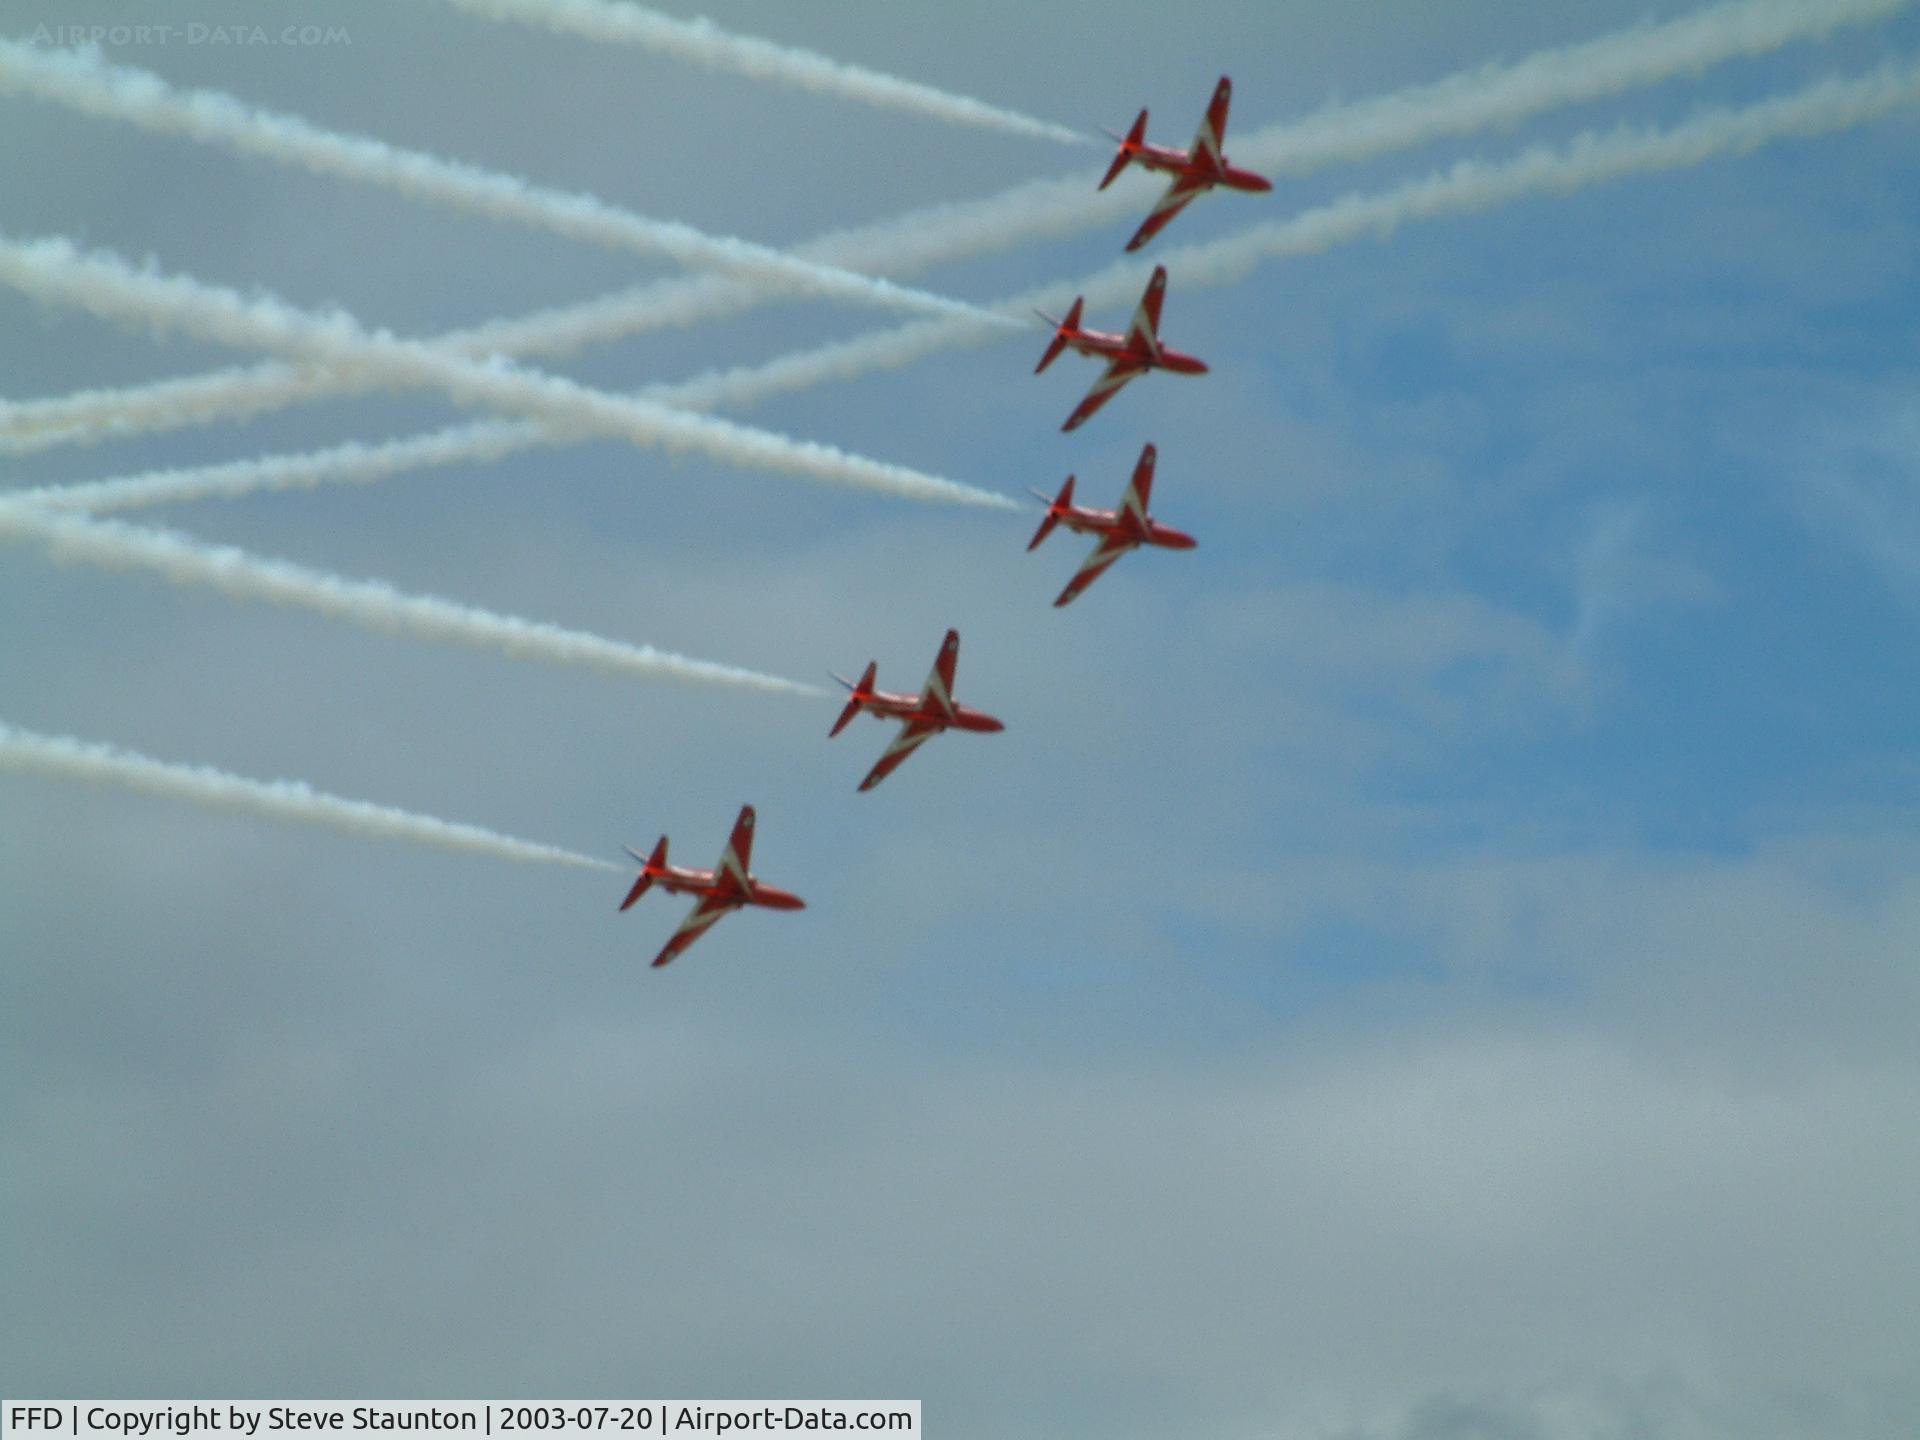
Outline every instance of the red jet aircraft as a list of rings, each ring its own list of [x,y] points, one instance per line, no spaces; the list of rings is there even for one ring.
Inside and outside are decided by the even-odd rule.
[[[1108,511],[1073,506],[1074,477],[1070,475],[1056,498],[1049,500],[1042,492],[1032,492],[1049,507],[1027,549],[1035,549],[1059,523],[1078,533],[1094,533],[1101,537],[1095,550],[1054,602],[1056,607],[1066,606],[1126,552],[1143,544],[1179,549],[1193,548],[1197,543],[1191,536],[1156,522],[1147,512],[1157,454],[1153,444],[1145,445],[1118,510]]]
[[[787,910],[804,909],[804,901],[793,894],[762,883],[748,871],[755,821],[754,809],[743,805],[719,864],[711,871],[675,867],[667,863],[668,838],[663,835],[649,857],[643,858],[629,847],[626,852],[641,864],[641,873],[619,907],[622,912],[632,906],[656,880],[667,893],[690,893],[701,897],[689,915],[651,964],[656,968],[668,964],[725,914],[748,905]]]
[[[992,716],[954,702],[951,696],[959,645],[958,631],[949,629],[921,694],[885,693],[875,688],[877,662],[870,662],[857,685],[836,674],[832,677],[852,693],[828,737],[836,736],[862,709],[880,718],[902,720],[903,729],[857,788],[869,791],[894,770],[924,741],[949,727],[976,732],[996,732],[1004,729],[1003,723]]]
[[[1206,374],[1208,366],[1194,357],[1163,346],[1157,336],[1166,280],[1164,266],[1155,269],[1125,335],[1081,328],[1082,298],[1076,298],[1063,321],[1041,313],[1041,318],[1056,328],[1053,338],[1035,370],[1040,374],[1067,346],[1084,355],[1108,358],[1107,368],[1061,429],[1072,432],[1111,398],[1127,382],[1150,369],[1163,369],[1182,374]]]
[[[1271,191],[1271,182],[1256,174],[1229,165],[1222,151],[1231,94],[1230,79],[1222,76],[1189,151],[1151,144],[1143,140],[1149,112],[1143,109],[1126,137],[1114,136],[1120,148],[1099,188],[1104,190],[1131,163],[1174,176],[1173,184],[1125,247],[1129,252],[1143,247],[1191,201],[1216,185],[1249,192]]]

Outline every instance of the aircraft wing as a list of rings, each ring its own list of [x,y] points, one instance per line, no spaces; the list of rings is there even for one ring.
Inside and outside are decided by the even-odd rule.
[[[952,691],[959,647],[959,638],[956,630],[951,629],[947,632],[922,692],[922,703],[932,702],[950,716],[953,711]]]
[[[653,969],[665,966],[697,940],[721,917],[738,906],[734,899],[709,894],[701,897],[694,909],[652,962]]]
[[[714,872],[714,881],[723,883],[730,877],[743,896],[750,893],[749,870],[755,820],[755,813],[751,805],[743,805],[726,847]]]
[[[1222,151],[1231,96],[1230,78],[1222,76],[1217,86],[1196,135],[1189,153],[1196,160],[1206,157],[1216,169],[1224,164]]]
[[[1176,179],[1126,245],[1126,251],[1135,251],[1141,248],[1169,223],[1195,198],[1210,188],[1211,182],[1203,178],[1183,175]]]
[[[1073,431],[1095,413],[1122,387],[1141,372],[1142,367],[1138,362],[1125,357],[1116,357],[1110,364],[1062,427],[1063,431]]]
[[[873,767],[858,787],[860,791],[870,790],[901,764],[918,747],[943,727],[922,721],[907,721],[899,734]]]
[[[1165,266],[1157,266],[1143,294],[1126,332],[1129,348],[1145,351],[1149,355],[1157,354],[1159,349],[1158,332],[1166,282]]]
[[[1131,479],[1121,501],[1120,512],[1131,515],[1144,529],[1147,522],[1151,489],[1157,457],[1156,447],[1150,443],[1144,446]]]
[[[1100,543],[1075,575],[1068,583],[1054,603],[1057,608],[1067,605],[1089,586],[1121,556],[1134,547],[1136,542],[1110,535],[1103,536]]]

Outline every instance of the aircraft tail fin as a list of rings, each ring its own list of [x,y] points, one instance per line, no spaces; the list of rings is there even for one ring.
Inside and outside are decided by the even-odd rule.
[[[641,872],[618,909],[623,911],[631,907],[650,887],[656,875],[664,871],[667,863],[668,838],[663,834],[649,857],[643,858],[629,848],[627,852],[642,864]]]
[[[1058,356],[1066,346],[1069,333],[1078,330],[1084,303],[1083,297],[1076,297],[1065,318],[1056,322],[1043,314],[1042,318],[1054,324],[1055,332],[1052,340],[1035,369],[1036,374],[1043,372]]]
[[[850,698],[829,733],[829,738],[836,737],[860,710],[863,702],[871,696],[877,675],[877,661],[869,663],[858,683],[850,682],[836,674],[832,677],[850,691]]]
[[[1143,108],[1127,135],[1123,138],[1119,137],[1119,150],[1098,188],[1102,190],[1106,189],[1130,163],[1143,144],[1149,111]]]
[[[1027,548],[1030,551],[1038,547],[1056,526],[1062,513],[1072,502],[1075,480],[1074,475],[1069,475],[1056,498],[1049,500],[1039,492],[1032,492],[1048,503],[1048,509]]]

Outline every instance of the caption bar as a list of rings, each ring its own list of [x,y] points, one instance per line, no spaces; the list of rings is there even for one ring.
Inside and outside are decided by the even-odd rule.
[[[296,1401],[0,1401],[0,1440],[186,1440],[200,1436],[235,1437],[422,1432],[463,1432],[479,1436],[588,1435],[724,1435],[841,1432],[917,1437],[922,1433],[920,1401]]]

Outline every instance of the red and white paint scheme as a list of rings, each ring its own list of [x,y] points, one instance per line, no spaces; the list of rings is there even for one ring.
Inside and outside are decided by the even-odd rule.
[[[952,690],[960,640],[956,630],[948,630],[923,690],[919,695],[883,692],[876,688],[877,662],[870,662],[856,684],[836,674],[832,677],[851,692],[848,702],[828,734],[832,739],[862,710],[882,719],[899,719],[903,728],[857,788],[869,791],[894,770],[926,739],[949,728],[978,732],[996,732],[1005,729],[1001,720],[953,701]]]
[[[1125,137],[1106,132],[1119,142],[1119,150],[1099,188],[1104,190],[1132,162],[1144,168],[1173,175],[1174,182],[1125,247],[1129,252],[1140,249],[1174,218],[1187,204],[1216,185],[1247,192],[1271,191],[1271,181],[1228,164],[1222,150],[1231,95],[1231,80],[1222,76],[1189,151],[1146,143],[1144,136],[1149,113],[1144,108]]]
[[[1035,374],[1042,372],[1068,346],[1081,354],[1107,358],[1107,368],[1061,428],[1071,432],[1103,406],[1125,383],[1150,369],[1163,369],[1184,375],[1206,374],[1208,366],[1197,358],[1163,346],[1157,336],[1166,282],[1165,266],[1155,268],[1127,331],[1123,335],[1081,328],[1083,298],[1076,298],[1063,321],[1041,313],[1041,318],[1054,327],[1054,336],[1036,368]]]
[[[749,805],[742,808],[718,865],[711,871],[672,866],[667,861],[668,837],[662,836],[650,856],[643,858],[629,847],[626,852],[641,864],[641,872],[619,908],[625,912],[656,882],[669,893],[698,895],[696,906],[651,964],[656,968],[667,965],[726,913],[751,905],[786,910],[804,909],[804,901],[792,893],[761,883],[749,870],[755,821],[755,810]]]
[[[1056,608],[1069,604],[1124,553],[1143,544],[1176,549],[1192,549],[1197,542],[1185,533],[1160,524],[1149,515],[1148,506],[1157,453],[1152,443],[1144,447],[1119,508],[1110,511],[1078,507],[1072,503],[1075,480],[1071,474],[1056,497],[1050,500],[1041,492],[1032,492],[1049,507],[1027,549],[1035,549],[1059,523],[1077,533],[1093,533],[1100,537],[1095,550],[1054,602]]]

